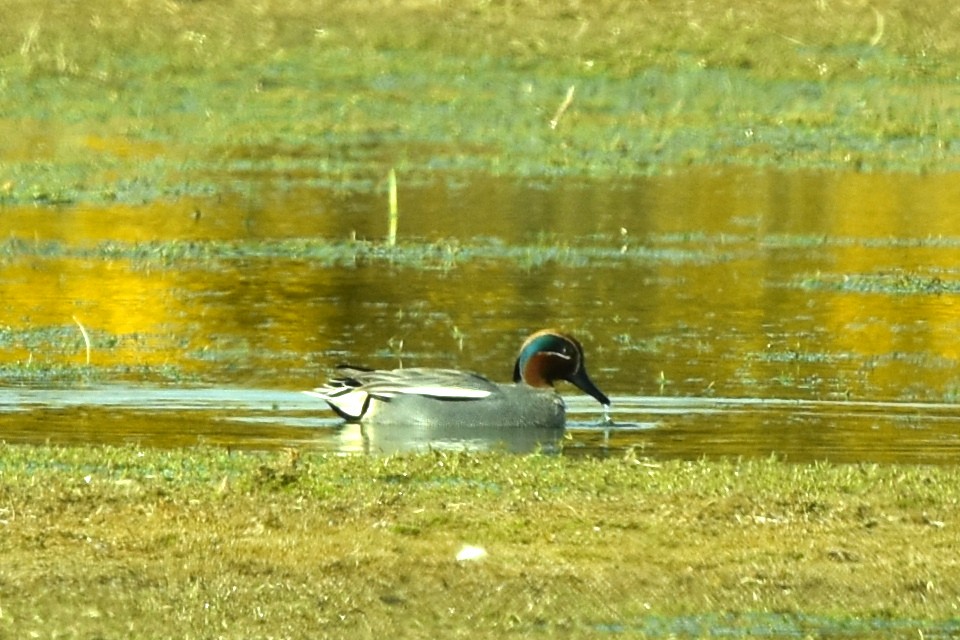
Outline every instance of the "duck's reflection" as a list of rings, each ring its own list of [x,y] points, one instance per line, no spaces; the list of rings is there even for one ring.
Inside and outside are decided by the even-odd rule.
[[[362,425],[345,423],[339,433],[339,450],[347,452],[359,452],[375,455],[384,455],[435,450],[448,451],[500,451],[519,454],[539,452],[544,453],[560,453],[565,433],[565,428],[507,427],[475,427],[428,425],[411,425],[403,428],[393,425]]]

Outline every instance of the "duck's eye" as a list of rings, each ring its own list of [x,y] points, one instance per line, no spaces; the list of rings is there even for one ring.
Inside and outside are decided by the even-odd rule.
[[[566,358],[570,358],[574,356],[575,352],[567,345],[564,345],[555,353]]]

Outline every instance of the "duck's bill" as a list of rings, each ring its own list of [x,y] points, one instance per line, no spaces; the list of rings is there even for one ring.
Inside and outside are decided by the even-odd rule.
[[[606,395],[598,389],[594,383],[590,379],[582,367],[577,372],[567,380],[575,385],[583,391],[594,398],[603,405],[610,406],[610,401]]]

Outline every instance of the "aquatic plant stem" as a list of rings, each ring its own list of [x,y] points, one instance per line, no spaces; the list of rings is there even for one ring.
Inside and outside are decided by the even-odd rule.
[[[876,47],[883,38],[884,34],[885,22],[884,15],[874,7],[873,9],[876,20],[876,28],[872,37],[870,38],[869,43],[871,47]]]
[[[90,339],[88,333],[83,325],[75,315],[72,318],[79,328],[80,331],[84,340],[86,351],[86,364],[88,367],[91,363],[91,344]]]
[[[388,246],[395,246],[397,233],[398,221],[397,186],[395,169],[391,168],[388,175],[389,203],[389,221],[388,236],[387,240]]]
[[[564,99],[559,106],[549,124],[551,129],[555,129],[558,127],[560,120],[571,104],[572,103],[575,91],[575,85],[571,85],[568,89]]]

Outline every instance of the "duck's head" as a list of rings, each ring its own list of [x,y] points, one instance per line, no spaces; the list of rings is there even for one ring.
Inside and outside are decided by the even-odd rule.
[[[548,328],[532,334],[522,345],[515,365],[513,377],[514,382],[523,382],[534,387],[552,387],[555,381],[564,380],[570,382],[594,398],[603,405],[609,405],[611,401],[594,384],[588,376],[584,364],[584,353],[581,344],[570,335]]]

